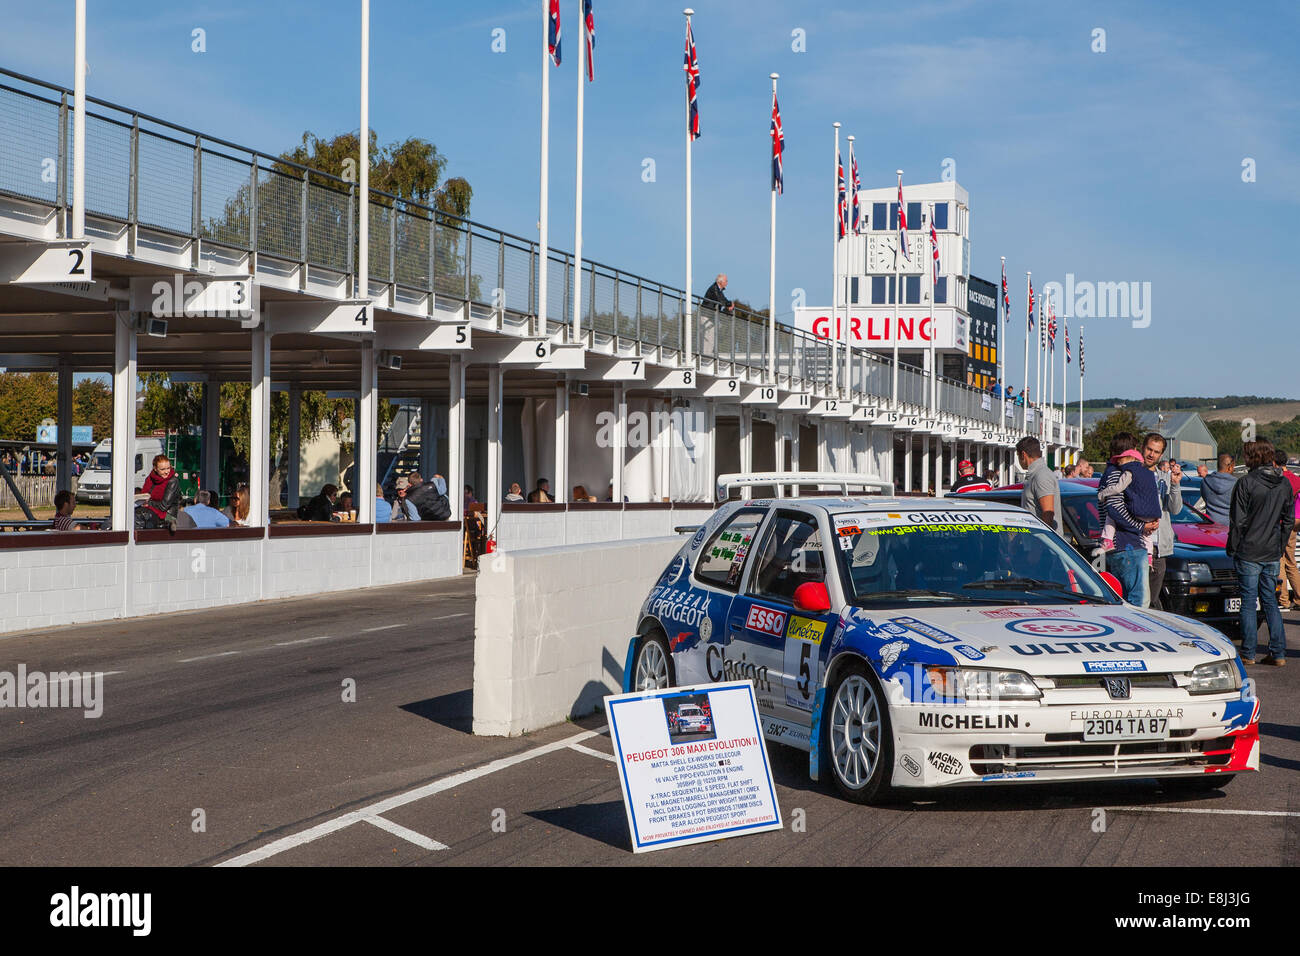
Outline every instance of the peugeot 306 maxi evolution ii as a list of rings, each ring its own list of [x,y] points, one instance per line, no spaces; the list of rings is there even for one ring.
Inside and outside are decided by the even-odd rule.
[[[889,789],[1150,777],[1168,789],[1205,790],[1224,786],[1237,772],[1259,770],[1258,705],[1232,643],[1208,624],[1125,604],[1114,588],[1051,529],[1016,506],[965,499],[818,497],[728,502],[689,538],[656,581],[639,612],[637,633],[629,645],[625,691],[741,679],[753,681],[767,740],[809,751],[812,778],[828,772],[842,795],[861,802],[880,799]]]

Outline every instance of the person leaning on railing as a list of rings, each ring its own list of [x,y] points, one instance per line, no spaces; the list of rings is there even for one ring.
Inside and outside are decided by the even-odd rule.
[[[713,284],[707,289],[703,299],[703,303],[716,311],[729,311],[734,313],[734,303],[726,297],[723,290],[727,287],[728,281],[726,274],[718,274]]]

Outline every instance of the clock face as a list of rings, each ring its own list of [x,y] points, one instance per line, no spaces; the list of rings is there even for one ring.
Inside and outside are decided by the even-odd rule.
[[[868,256],[868,272],[874,274],[888,273],[894,269],[894,253],[897,243],[896,238],[879,235],[873,235],[869,237]]]

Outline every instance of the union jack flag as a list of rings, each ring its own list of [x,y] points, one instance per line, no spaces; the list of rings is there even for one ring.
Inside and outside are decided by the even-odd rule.
[[[1063,322],[1064,342],[1066,363],[1070,364],[1072,359],[1068,329],[1068,318],[1063,317]]]
[[[1002,269],[1002,285],[1003,307],[1003,316],[1004,320],[1009,318],[1010,310],[1010,305],[1008,287],[1005,269],[1005,262],[1003,262]]]
[[[1028,290],[1028,323],[1027,327],[1029,332],[1033,331],[1035,325],[1034,320],[1034,293],[1031,281]]]
[[[852,209],[852,231],[855,236],[861,233],[860,211],[858,193],[860,188],[860,182],[858,168],[854,151],[854,145],[850,142],[850,169],[852,197],[851,205]]]
[[[842,160],[837,151],[837,178],[838,188],[837,211],[837,220],[838,238],[843,238],[846,232],[847,218],[845,182]]]
[[[778,102],[774,95],[770,132],[773,141],[772,148],[772,186],[779,195],[783,192],[783,158],[784,140]]]
[[[937,234],[934,227],[933,220],[931,220],[930,227],[930,238],[932,250],[933,268],[933,277],[936,285],[939,279],[940,265],[939,252],[937,244]]]
[[[898,188],[898,221],[899,243],[900,250],[905,260],[910,262],[910,252],[908,248],[906,229],[907,229],[906,214],[904,204],[900,177]]]
[[[559,0],[549,0],[548,52],[555,66],[559,66],[561,62],[561,33]]]
[[[691,23],[688,19],[685,46],[684,69],[687,74],[687,91],[689,104],[688,135],[691,140],[698,138],[700,134],[697,98],[697,94],[700,83],[700,73]]]
[[[594,81],[594,17],[591,0],[583,0],[584,26],[588,75],[589,82]]]

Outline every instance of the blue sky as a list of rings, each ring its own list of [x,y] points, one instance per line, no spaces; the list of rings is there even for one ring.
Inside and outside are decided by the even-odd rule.
[[[891,3],[698,0],[694,23],[701,64],[701,139],[695,144],[695,292],[725,269],[734,295],[761,305],[767,293],[769,72],[778,71],[786,141],[786,191],[778,202],[778,313],[788,311],[792,289],[804,288],[811,304],[827,301],[832,120],[857,136],[863,187],[889,185],[900,167],[907,183],[937,181],[946,157],[971,197],[972,270],[996,282],[1000,256],[1007,256],[1014,314],[1024,314],[1024,271],[1042,281],[1151,282],[1151,325],[1140,330],[1121,318],[1087,320],[1088,395],[1253,393],[1297,397],[1297,321],[1280,278],[1292,274],[1295,246],[1287,226],[1300,205],[1299,4],[1266,1],[1232,8],[1203,2],[1056,4],[954,0]],[[95,95],[264,151],[289,149],[306,129],[327,135],[358,127],[358,0],[247,2],[90,0],[89,89]],[[372,0],[371,118],[382,143],[417,135],[433,141],[475,188],[472,218],[526,236],[536,235],[542,0],[463,3]],[[589,258],[681,285],[684,172],[681,6],[670,3],[596,0],[597,82],[587,90],[584,248]],[[51,81],[71,85],[73,0],[5,1],[0,64]],[[551,245],[572,249],[577,0],[564,0],[565,64],[552,74]],[[1012,323],[1008,354],[1012,383],[1021,381],[1021,323]],[[193,29],[206,30],[206,53],[191,52]],[[495,28],[505,29],[506,53],[491,51]],[[656,161],[656,182],[641,181],[645,158]],[[791,50],[794,29],[806,34],[806,53]],[[1091,50],[1096,28],[1105,29],[1106,52]],[[1256,182],[1241,181],[1245,158],[1255,162]]]

